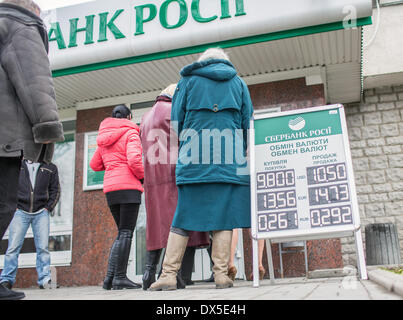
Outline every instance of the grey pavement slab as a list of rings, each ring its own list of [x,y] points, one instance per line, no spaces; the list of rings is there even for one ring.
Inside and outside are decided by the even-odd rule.
[[[277,279],[274,285],[270,284],[270,280],[260,281],[259,287],[253,287],[252,282],[240,280],[235,281],[234,287],[226,289],[215,289],[214,283],[197,283],[182,290],[151,292],[140,289],[132,290],[115,290],[107,291],[99,287],[63,287],[56,289],[41,290],[36,288],[22,289],[15,289],[24,292],[26,296],[25,300],[204,300],[208,301],[215,300],[403,300],[402,297],[369,280],[359,280],[355,277],[341,277],[339,278],[327,278],[317,279],[297,278]]]

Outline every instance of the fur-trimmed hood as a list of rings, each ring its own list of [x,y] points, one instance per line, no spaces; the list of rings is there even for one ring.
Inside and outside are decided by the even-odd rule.
[[[49,52],[49,46],[47,30],[45,25],[42,19],[38,16],[26,9],[22,7],[13,4],[7,3],[0,3],[0,17],[6,17],[24,24],[27,25],[35,25],[37,26],[43,42],[45,47],[46,51]]]
[[[233,78],[237,75],[237,71],[231,62],[227,60],[221,59],[210,59],[199,62],[195,62],[187,66],[182,69],[180,74],[184,77],[189,76],[199,76],[213,80],[218,81],[227,81]]]

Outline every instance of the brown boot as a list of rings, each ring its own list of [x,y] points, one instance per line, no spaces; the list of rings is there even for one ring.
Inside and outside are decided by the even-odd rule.
[[[232,237],[232,231],[225,231],[214,231],[213,234],[212,259],[214,263],[213,269],[214,275],[214,280],[216,284],[216,288],[219,289],[228,288],[233,286],[233,282],[228,276],[228,264],[230,256],[231,243]]]
[[[233,281],[234,281],[237,273],[237,270],[235,266],[232,266],[228,268],[228,277]]]
[[[158,280],[151,285],[149,289],[150,291],[171,290],[177,290],[177,274],[181,266],[182,259],[187,246],[188,238],[172,232],[170,232],[169,237],[167,242],[167,246],[165,255],[163,263],[163,268],[162,273]]]

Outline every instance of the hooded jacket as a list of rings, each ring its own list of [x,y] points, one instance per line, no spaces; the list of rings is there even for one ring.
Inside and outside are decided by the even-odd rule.
[[[249,186],[250,180],[246,159],[247,141],[247,132],[253,109],[249,91],[244,81],[240,78],[230,61],[218,59],[210,59],[200,62],[196,62],[183,68],[181,72],[182,77],[178,84],[173,99],[171,117],[173,127],[177,126],[177,131],[179,138],[179,154],[176,169],[176,181],[177,185],[193,183],[231,183]]]
[[[42,20],[38,16],[23,8],[15,5],[0,3],[0,124],[0,157],[18,157],[23,152],[26,159],[36,162],[44,161],[49,163],[53,155],[54,146],[51,142],[64,141],[62,125],[59,121],[53,82],[48,59],[48,36]]]
[[[127,119],[111,118],[106,118],[100,125],[97,141],[98,146],[90,162],[90,167],[95,171],[105,171],[103,193],[121,190],[138,190],[144,192],[141,181],[144,177],[144,172],[142,160],[142,149],[139,132],[139,127],[131,121]]]

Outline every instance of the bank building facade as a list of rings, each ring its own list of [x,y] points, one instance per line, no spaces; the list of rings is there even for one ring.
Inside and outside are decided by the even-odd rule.
[[[54,162],[59,168],[62,191],[60,202],[52,214],[50,246],[52,264],[57,272],[57,283],[62,286],[100,285],[105,275],[110,247],[116,235],[116,229],[102,190],[103,173],[93,173],[88,164],[95,149],[98,126],[104,118],[109,117],[114,106],[125,103],[132,110],[134,123],[140,124],[141,118],[153,105],[160,92],[170,84],[178,82],[180,70],[197,59],[207,48],[220,47],[226,51],[239,74],[248,85],[255,111],[266,109],[276,112],[336,104],[344,104],[349,132],[362,225],[378,222],[393,222],[398,228],[401,248],[403,221],[398,212],[403,206],[402,166],[403,156],[401,145],[403,141],[403,66],[400,62],[391,69],[379,70],[391,60],[378,63],[380,49],[389,29],[398,34],[398,27],[388,25],[386,14],[403,15],[403,5],[387,6],[368,0],[317,1],[313,7],[311,0],[262,1],[258,0],[96,0],[43,12],[42,17],[48,29],[50,48],[49,56],[54,80],[60,116],[65,132],[65,141],[56,146]],[[355,263],[354,243],[347,239],[306,240],[306,248],[284,244],[280,253],[279,244],[272,244],[275,277],[303,277],[309,271],[344,267]],[[128,268],[128,278],[140,283],[145,264],[145,247],[146,213],[143,196]],[[16,287],[30,287],[36,284],[35,249],[32,233],[29,230],[20,257]],[[238,271],[237,278],[246,280],[252,272],[252,245],[248,230],[241,230],[235,260]],[[210,261],[206,248],[196,250],[192,281],[209,279],[211,273]],[[376,38],[367,51],[365,44],[375,32],[377,10],[384,14]],[[8,234],[0,245],[0,270],[3,266]],[[396,50],[403,48],[402,37],[396,37]],[[367,64],[379,69],[367,75]],[[266,252],[262,262],[267,266]]]

